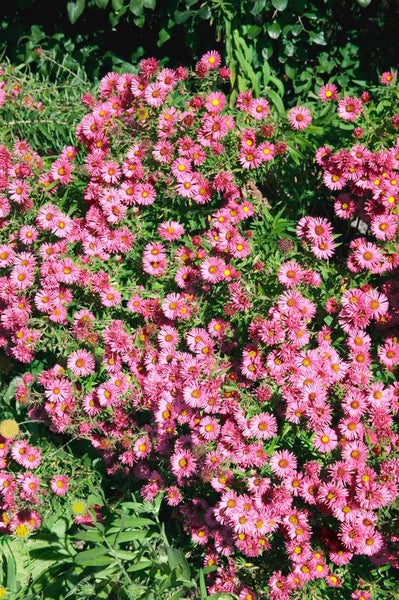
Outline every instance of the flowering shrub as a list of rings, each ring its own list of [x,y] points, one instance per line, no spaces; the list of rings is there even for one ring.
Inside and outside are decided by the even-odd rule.
[[[394,75],[383,74],[376,99],[346,95],[327,83],[313,105],[295,107],[282,117],[265,98],[241,91],[232,107],[223,88],[229,73],[217,52],[205,53],[192,73],[184,68],[161,68],[155,59],[142,60],[137,74],[108,73],[100,82],[98,98],[86,92],[81,98],[87,112],[76,126],[76,144],[65,146],[56,159],[42,157],[23,139],[0,148],[1,287],[0,345],[11,377],[8,408],[0,425],[2,533],[25,537],[45,523],[47,500],[60,507],[73,507],[75,525],[89,525],[101,520],[108,499],[93,495],[82,503],[91,465],[49,459],[44,441],[35,435],[30,423],[46,424],[50,437],[84,441],[98,452],[110,477],[139,481],[144,502],[163,494],[164,504],[187,535],[191,553],[210,571],[207,582],[208,594],[229,593],[241,599],[266,598],[281,600],[309,592],[333,599],[339,587],[346,598],[371,598],[373,584],[356,580],[365,562],[399,568],[393,517],[398,500],[399,467],[397,417],[399,404],[398,365],[398,165],[397,116],[385,110],[395,96]],[[323,214],[303,214],[301,203],[279,213],[264,195],[273,172],[284,173],[301,149],[310,147],[327,193],[335,197]],[[326,118],[354,134],[346,148],[335,150],[322,139]],[[338,236],[333,226],[342,219],[350,226]]]

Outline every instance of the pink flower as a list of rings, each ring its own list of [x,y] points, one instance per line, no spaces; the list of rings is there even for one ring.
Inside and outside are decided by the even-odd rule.
[[[387,71],[382,73],[380,80],[383,85],[389,85],[392,83],[393,83],[396,78],[396,73],[392,71]]]
[[[281,283],[287,287],[294,287],[300,283],[303,279],[304,275],[304,271],[302,267],[295,261],[288,261],[281,265],[277,274],[277,277],[280,283]]]
[[[270,106],[267,100],[263,98],[259,98],[257,99],[251,99],[248,109],[249,114],[256,120],[261,120],[267,117],[270,111]]]
[[[188,477],[194,473],[197,468],[197,462],[194,456],[190,451],[186,450],[181,450],[174,453],[171,457],[171,470],[179,479]]]
[[[205,108],[211,113],[219,112],[223,109],[226,104],[226,98],[224,94],[220,92],[212,92],[205,98]]]
[[[271,457],[270,460],[270,467],[273,473],[274,473],[280,477],[284,477],[290,474],[297,469],[297,460],[294,454],[287,450],[276,451]]]
[[[338,99],[337,88],[334,84],[329,83],[321,87],[318,93],[320,99],[324,102],[327,102]]]
[[[220,53],[214,50],[212,50],[207,52],[201,57],[200,62],[210,69],[216,69],[220,66],[221,62],[221,58]]]
[[[324,453],[327,452],[331,452],[338,444],[338,439],[335,431],[330,428],[326,428],[316,434],[314,438],[313,443],[316,449],[317,450]]]
[[[268,413],[260,413],[250,418],[248,429],[249,429],[250,434],[258,439],[269,439],[273,437],[277,434],[277,423],[276,418],[272,415]]]
[[[355,121],[357,117],[362,113],[363,107],[362,101],[358,98],[354,97],[347,97],[347,96],[338,101],[338,106],[337,113],[343,120],[351,122]]]
[[[72,352],[68,357],[67,362],[67,366],[72,372],[76,377],[84,377],[95,372],[95,363],[93,355],[87,350],[82,349]]]
[[[61,496],[65,495],[67,493],[69,486],[69,482],[67,477],[63,475],[56,475],[52,477],[50,484],[51,489],[56,495]]]
[[[311,124],[312,120],[311,111],[307,107],[303,106],[292,107],[288,113],[288,120],[292,128],[296,130],[302,130],[307,128]]]

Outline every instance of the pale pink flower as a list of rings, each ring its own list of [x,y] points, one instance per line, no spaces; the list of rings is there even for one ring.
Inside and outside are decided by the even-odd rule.
[[[310,125],[312,121],[312,117],[311,112],[307,107],[303,106],[297,106],[290,109],[287,116],[290,124],[293,129],[297,130],[301,130],[306,129]]]

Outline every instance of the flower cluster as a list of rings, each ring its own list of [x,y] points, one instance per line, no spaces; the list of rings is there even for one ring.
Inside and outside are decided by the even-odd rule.
[[[268,99],[241,91],[232,109],[222,88],[228,73],[213,50],[201,59],[194,70],[161,68],[155,59],[143,59],[136,74],[109,73],[101,80],[98,98],[86,93],[81,99],[88,112],[76,126],[76,146],[66,146],[53,162],[44,160],[23,139],[10,148],[0,146],[0,270],[0,348],[24,373],[14,395],[20,407],[26,406],[29,419],[45,423],[52,433],[87,440],[103,459],[109,475],[117,474],[140,481],[142,498],[151,501],[162,491],[165,503],[181,523],[206,566],[218,568],[208,576],[209,593],[232,592],[247,600],[258,597],[257,581],[248,577],[244,586],[237,569],[241,557],[252,560],[271,600],[285,600],[307,583],[322,580],[326,586],[341,586],[343,569],[359,556],[394,565],[393,539],[385,526],[399,491],[398,431],[399,387],[393,377],[399,364],[399,343],[393,332],[399,317],[399,293],[393,277],[398,271],[397,232],[397,146],[376,153],[359,146],[335,153],[326,145],[315,153],[325,187],[338,193],[334,206],[338,216],[367,223],[378,244],[358,236],[352,243],[346,271],[327,266],[335,257],[335,235],[330,219],[316,216],[301,217],[285,254],[277,244],[274,253],[264,257],[265,230],[262,218],[269,209],[255,182],[264,181],[285,152]],[[46,494],[68,502],[75,484],[66,470],[53,471],[44,483],[39,473],[46,456],[14,420],[0,422],[0,497],[4,531],[23,536],[40,526],[41,503]],[[293,130],[306,129],[312,118],[307,108],[295,107],[288,116]],[[86,503],[73,502],[76,523],[86,523],[92,518]],[[339,107],[347,119],[358,112],[357,102],[344,97]],[[328,83],[320,93],[320,101],[337,100],[336,87]],[[364,269],[369,279],[359,281]]]

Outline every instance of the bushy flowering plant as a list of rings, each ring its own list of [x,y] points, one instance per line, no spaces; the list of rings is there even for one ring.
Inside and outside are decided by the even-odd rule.
[[[379,104],[343,94],[327,83],[319,92],[318,105],[292,107],[286,116],[278,115],[267,99],[242,91],[232,107],[223,88],[229,74],[216,51],[203,56],[194,70],[162,68],[154,58],[141,61],[137,74],[108,73],[100,82],[98,97],[87,93],[81,98],[88,111],[76,127],[76,144],[65,146],[55,159],[42,158],[25,139],[0,147],[1,231],[0,260],[0,345],[19,377],[14,384],[17,409],[26,408],[29,420],[46,424],[52,434],[88,441],[103,459],[108,474],[140,481],[142,498],[150,501],[163,492],[165,504],[191,540],[191,550],[206,567],[217,567],[208,577],[208,593],[233,593],[241,599],[266,598],[285,600],[309,589],[324,596],[341,585],[352,598],[368,597],[368,587],[356,589],[356,569],[369,559],[376,565],[399,566],[391,524],[398,495],[399,470],[397,421],[399,390],[395,377],[399,361],[398,320],[398,151],[396,115],[385,114],[382,126],[374,127],[373,110],[380,114]],[[60,502],[70,501],[70,466],[46,465],[41,477],[42,452],[10,412],[0,425],[2,532],[25,536],[39,527],[42,504],[39,487]],[[315,164],[327,193],[336,195],[323,214],[303,214],[303,205],[289,208],[297,223],[274,210],[264,195],[274,172],[284,173],[301,148],[315,149]],[[356,143],[336,150],[321,141],[326,118],[370,142],[370,147]],[[85,504],[74,522],[87,524],[102,516]],[[381,103],[398,94],[392,82],[384,77]],[[333,226],[341,218],[351,225],[339,242]],[[354,128],[364,119],[362,133]]]

